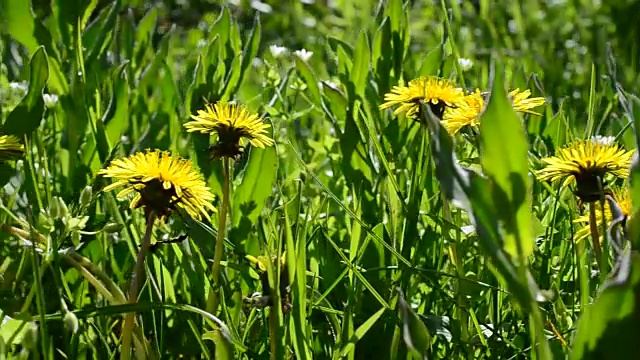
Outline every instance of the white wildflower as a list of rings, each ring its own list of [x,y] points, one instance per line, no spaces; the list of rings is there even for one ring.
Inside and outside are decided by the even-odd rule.
[[[469,59],[465,58],[459,58],[458,60],[458,64],[459,64],[462,70],[462,71],[466,71],[472,68],[473,64],[473,61]]]
[[[591,137],[591,141],[595,144],[599,144],[605,146],[607,146],[611,144],[615,141],[615,137],[613,136],[607,136],[597,135]]]
[[[50,109],[56,106],[56,105],[58,101],[58,96],[54,94],[46,94],[46,93],[42,95],[46,107]]]
[[[28,89],[28,84],[25,82],[12,82],[9,84],[9,88],[13,91],[17,92],[26,93]]]
[[[269,4],[265,3],[262,2],[258,0],[255,0],[251,2],[251,7],[260,12],[265,13],[270,13],[272,12],[272,8]]]
[[[270,44],[269,49],[271,53],[274,58],[278,58],[287,53],[288,51],[287,47],[275,45],[271,45]]]
[[[306,62],[310,59],[314,52],[308,51],[305,49],[300,49],[302,50],[297,50],[293,53],[303,61]]]

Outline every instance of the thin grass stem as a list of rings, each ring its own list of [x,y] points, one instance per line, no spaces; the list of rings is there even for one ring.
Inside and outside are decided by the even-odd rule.
[[[214,260],[212,267],[212,287],[209,294],[207,302],[207,311],[215,316],[220,302],[219,298],[220,292],[220,280],[221,263],[224,252],[224,240],[226,224],[227,211],[229,206],[230,180],[230,173],[229,169],[230,165],[230,160],[227,156],[222,158],[223,166],[223,190],[222,203],[219,210],[217,238],[215,247]]]
[[[150,247],[151,238],[156,215],[154,211],[150,210],[147,215],[146,230],[140,249],[138,253],[131,283],[130,284],[128,295],[128,300],[131,305],[137,302],[138,293],[144,271],[144,261]],[[122,337],[121,360],[129,360],[131,354],[132,338],[135,320],[135,312],[126,313],[122,328]]]

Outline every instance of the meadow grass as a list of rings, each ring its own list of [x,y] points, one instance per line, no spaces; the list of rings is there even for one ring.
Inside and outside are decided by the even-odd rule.
[[[597,163],[625,165],[599,174],[596,188],[585,189],[585,181],[546,181],[544,161],[582,139],[597,152],[614,145],[630,156],[640,145],[640,111],[636,14],[640,7],[633,1],[549,0],[491,1],[202,1],[76,0],[40,1],[0,0],[0,137],[0,180],[0,359],[202,358],[207,359],[557,359],[635,359],[640,345],[638,294],[640,283],[639,233],[640,173],[636,157],[618,162],[610,152]],[[108,166],[149,148],[187,159],[208,190],[159,207],[144,196],[149,180],[127,183],[143,195],[141,208],[130,208],[132,196],[117,198]],[[416,110],[412,118],[385,106],[385,95],[415,79],[431,76],[447,79],[462,92],[486,91],[478,123],[452,134],[439,117],[437,106],[423,98],[403,102]],[[240,103],[264,122],[266,139],[238,148],[220,133],[187,132],[186,123],[209,103]],[[528,91],[545,103],[527,111],[518,110],[512,90]],[[572,153],[576,161],[563,167],[591,166],[596,156]],[[182,182],[175,167],[158,172]],[[178,206],[207,203],[203,211]]]

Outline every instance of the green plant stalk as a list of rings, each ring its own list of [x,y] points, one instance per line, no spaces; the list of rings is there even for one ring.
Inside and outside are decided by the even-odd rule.
[[[154,211],[150,210],[147,215],[147,225],[144,237],[140,249],[138,253],[131,283],[129,288],[128,297],[128,301],[131,305],[137,302],[138,293],[141,282],[142,284],[141,278],[144,274],[144,261],[150,246],[151,237],[156,215]],[[129,360],[131,352],[133,330],[135,321],[135,312],[126,313],[122,328],[122,337],[121,360]]]
[[[220,288],[220,280],[221,263],[224,252],[224,240],[226,224],[227,211],[229,207],[230,185],[229,157],[222,157],[223,167],[223,192],[221,208],[219,209],[217,237],[215,246],[214,261],[212,267],[212,285],[207,302],[207,311],[215,316],[220,302],[219,298]]]
[[[593,247],[597,262],[601,272],[603,276],[605,272],[603,255],[601,245],[599,241],[599,235],[598,226],[596,220],[596,209],[594,203],[589,204],[589,225],[592,239]]]
[[[270,360],[277,360],[284,359],[284,356],[282,344],[282,315],[280,287],[280,272],[287,270],[280,267],[280,256],[278,256],[274,268],[272,264],[269,270],[271,275],[270,284],[273,284],[271,290],[271,296],[273,305],[270,307],[269,316],[269,331],[270,353]]]
[[[601,192],[600,205],[601,215],[603,220],[601,225],[602,227],[601,231],[602,235],[602,240],[601,244],[602,252],[602,261],[603,267],[601,271],[604,280],[610,270],[609,266],[610,252],[609,242],[607,230],[608,225],[607,223],[607,219],[605,215],[605,206],[608,206],[607,201],[604,196],[602,189]]]
[[[459,231],[456,231],[456,237],[453,242],[450,243],[449,249],[458,277],[455,288],[457,307],[457,315],[461,330],[461,344],[467,344],[469,339],[469,331],[468,327],[469,321],[469,314],[465,309],[466,299],[465,301],[464,283],[465,273],[458,245],[461,239]],[[451,210],[449,201],[443,196],[443,210],[445,218],[449,223],[454,223],[452,220]],[[472,357],[472,353],[469,347],[465,346],[465,349],[467,356]],[[458,225],[460,222],[459,213],[458,212],[456,218]]]

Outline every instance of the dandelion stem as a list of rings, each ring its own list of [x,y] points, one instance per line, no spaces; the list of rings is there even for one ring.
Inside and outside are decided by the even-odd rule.
[[[150,247],[151,237],[156,215],[154,211],[150,210],[147,213],[146,229],[142,243],[138,252],[133,274],[132,280],[130,284],[128,296],[128,301],[131,305],[137,302],[139,287],[142,282],[141,279],[144,274],[144,261],[147,253]],[[129,360],[131,351],[132,341],[132,337],[135,321],[135,312],[130,312],[125,315],[125,317],[122,328],[122,337],[121,360]]]
[[[590,208],[589,223],[592,239],[594,251],[599,268],[602,269],[603,267],[602,249],[599,240],[599,236],[598,227],[596,219],[596,210],[595,203],[591,203],[589,207]]]
[[[221,263],[224,251],[224,239],[225,233],[227,212],[229,205],[229,193],[230,183],[229,158],[225,156],[226,157],[222,157],[223,167],[223,190],[222,203],[219,210],[217,239],[215,247],[214,260],[212,268],[212,278],[213,282],[212,289],[209,295],[207,305],[207,312],[215,315],[219,306],[220,280]]]

